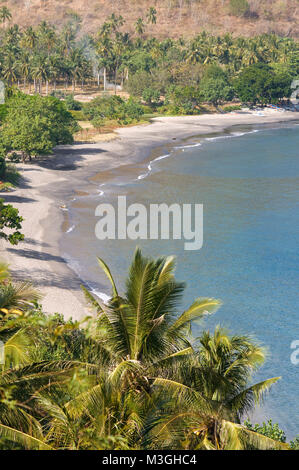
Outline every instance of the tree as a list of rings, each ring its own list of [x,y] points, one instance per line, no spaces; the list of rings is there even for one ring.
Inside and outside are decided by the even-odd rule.
[[[160,95],[159,91],[150,87],[149,88],[145,88],[143,91],[142,97],[143,99],[146,103],[147,104],[151,106],[152,104],[156,104],[158,103],[160,99]]]
[[[247,67],[240,73],[239,77],[235,80],[234,87],[241,101],[253,104],[259,103],[263,105],[269,103],[276,103],[278,100],[291,95],[291,78],[286,72],[275,72],[275,70],[268,65],[264,64],[254,64],[254,65]]]
[[[1,138],[4,145],[7,150],[18,150],[22,152],[24,162],[27,157],[30,161],[32,156],[43,155],[52,153],[53,147],[59,144],[67,144],[73,142],[72,134],[78,130],[78,126],[72,116],[67,110],[64,104],[56,98],[50,97],[43,98],[39,96],[28,96],[20,93],[11,98],[7,103],[7,114],[3,125]]]
[[[232,87],[228,84],[226,80],[222,78],[210,78],[206,79],[203,79],[200,85],[200,94],[203,100],[211,103],[216,107],[220,102],[225,101],[229,101],[233,98],[234,94]]]
[[[135,30],[138,35],[141,36],[143,35],[145,28],[145,26],[142,18],[140,17],[139,17],[136,22],[135,25]]]
[[[12,17],[11,13],[7,7],[5,6],[3,6],[0,10],[0,19],[3,24],[5,24],[8,19],[9,21]]]
[[[17,245],[19,241],[24,240],[24,235],[20,232],[21,228],[21,224],[23,220],[23,218],[19,216],[19,211],[10,204],[5,204],[3,199],[0,199],[0,238],[10,242],[13,245]]]
[[[256,384],[251,384],[252,372],[264,362],[264,350],[245,336],[230,336],[222,329],[217,327],[213,335],[207,331],[203,332],[198,339],[200,344],[195,350],[196,357],[195,361],[188,361],[181,369],[180,379],[176,382],[168,380],[168,387],[179,402],[178,409],[171,412],[167,407],[163,409],[167,418],[161,414],[160,409],[156,416],[156,426],[153,431],[161,440],[165,440],[166,448],[177,448],[209,450],[280,449],[285,449],[289,447],[281,443],[272,436],[266,436],[250,430],[240,423],[243,414],[247,413],[260,403],[264,394],[279,378],[272,378]],[[163,380],[158,379],[157,383],[163,385]],[[167,403],[166,392],[165,401]]]
[[[147,19],[148,23],[155,24],[156,24],[157,20],[157,11],[154,7],[150,7],[147,13]]]
[[[175,86],[173,85],[168,88],[165,103],[170,114],[190,114],[190,115],[199,113],[198,106],[201,100],[198,88],[193,86]]]

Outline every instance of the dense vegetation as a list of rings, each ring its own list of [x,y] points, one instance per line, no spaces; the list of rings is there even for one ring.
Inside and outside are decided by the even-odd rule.
[[[84,89],[87,83],[95,85],[104,90],[111,88],[117,91],[121,85],[133,95],[150,105],[167,104],[170,96],[172,108],[180,113],[188,112],[202,101],[217,104],[234,98],[251,103],[259,102],[263,104],[290,96],[290,83],[299,75],[299,55],[298,43],[289,37],[282,38],[269,33],[251,38],[235,38],[230,34],[216,37],[204,32],[190,39],[171,39],[159,40],[155,37],[149,37],[144,34],[146,24],[155,24],[159,22],[156,9],[152,7],[136,24],[136,33],[133,35],[128,32],[123,17],[112,14],[95,35],[80,35],[81,19],[75,14],[60,31],[45,21],[35,28],[22,29],[17,25],[3,27],[0,33],[0,74],[9,86],[16,84],[30,93],[59,94],[63,87],[67,90],[71,83],[73,92]],[[244,93],[243,89],[250,86],[250,74],[256,64],[262,65],[260,72],[263,88],[256,83],[254,96]]]
[[[264,350],[252,339],[246,336],[230,335],[218,326],[214,332],[202,331],[196,339],[192,337],[192,324],[217,310],[220,305],[218,300],[200,297],[178,317],[178,307],[185,285],[174,280],[174,258],[147,259],[137,250],[134,257],[123,294],[119,292],[108,267],[98,260],[112,284],[112,297],[107,304],[101,303],[83,288],[95,314],[79,323],[71,320],[66,322],[61,315],[45,316],[37,304],[40,296],[29,283],[16,283],[10,277],[6,265],[0,265],[0,339],[4,344],[5,355],[0,374],[0,447],[7,449],[186,449],[288,449],[283,432],[270,422],[260,427],[242,423],[242,418],[260,402],[264,394],[279,378],[272,378],[256,384],[252,384],[252,376],[264,360]]]

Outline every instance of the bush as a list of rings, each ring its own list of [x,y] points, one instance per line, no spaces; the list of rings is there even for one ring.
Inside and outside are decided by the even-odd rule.
[[[299,434],[294,440],[290,442],[290,446],[292,450],[299,450]]]
[[[66,98],[65,99],[65,104],[68,110],[71,111],[80,111],[82,108],[82,104],[78,101],[74,100],[74,97],[71,93],[69,96],[68,94]]]
[[[257,424],[253,425],[248,421],[245,421],[244,425],[245,425],[248,429],[263,435],[274,440],[284,443],[286,442],[286,436],[284,431],[280,429],[278,424],[276,423],[272,423],[272,420],[269,420],[266,424],[264,421],[262,425]]]
[[[91,121],[96,127],[103,126],[103,119],[115,120],[122,124],[129,124],[135,121],[138,121],[144,113],[142,106],[132,98],[129,98],[126,102],[118,96],[110,96],[108,97],[100,97],[96,98],[84,106],[83,111],[85,117]]]
[[[150,88],[160,91],[160,86],[155,77],[150,73],[146,71],[139,71],[134,74],[131,74],[128,81],[126,82],[125,87],[126,90],[130,95],[138,97],[142,97],[145,90]]]
[[[145,88],[142,95],[143,100],[150,106],[153,105],[158,104],[160,100],[160,92],[151,87],[147,87],[149,88]]]
[[[79,111],[75,110],[71,110],[70,112],[74,119],[78,121],[83,121],[85,120],[85,116],[83,112],[82,111],[82,110]]]
[[[230,0],[230,11],[232,15],[241,17],[246,15],[249,12],[250,8],[249,4],[247,0]]]
[[[197,87],[189,86],[175,86],[173,85],[168,88],[166,96],[165,105],[162,109],[168,114],[172,114],[191,115],[199,113],[198,106],[200,102],[200,98],[199,91]]]
[[[234,83],[234,87],[239,98],[244,103],[248,103],[255,104],[259,103],[263,105],[269,103],[276,103],[281,99],[290,97],[291,93],[291,87],[292,77],[287,72],[281,71],[277,71],[267,64],[254,64],[243,69]]]
[[[230,106],[226,106],[222,108],[224,112],[228,113],[233,111],[237,111],[242,109],[242,106],[240,105],[228,105]]]
[[[203,79],[200,85],[200,94],[203,100],[207,102],[211,103],[216,106],[221,102],[226,101],[230,101],[234,96],[234,92],[232,88],[225,79],[221,78],[213,79],[214,78]]]

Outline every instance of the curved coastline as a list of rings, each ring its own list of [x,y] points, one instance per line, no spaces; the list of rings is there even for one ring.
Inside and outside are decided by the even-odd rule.
[[[62,234],[73,228],[68,221],[67,206],[80,197],[80,193],[94,185],[94,192],[100,194],[100,184],[123,174],[128,166],[136,166],[137,179],[143,179],[152,169],[152,164],[170,153],[173,146],[181,146],[195,136],[199,138],[210,138],[221,137],[235,129],[235,126],[253,126],[258,127],[299,120],[299,113],[272,113],[262,116],[251,113],[237,113],[225,115],[210,115],[154,118],[149,126],[137,126],[117,130],[118,138],[110,142],[91,144],[79,144],[58,147],[53,156],[33,164],[18,165],[23,177],[21,185],[13,192],[0,194],[4,199],[17,207],[24,218],[23,231],[26,237],[24,242],[17,247],[12,247],[1,241],[0,258],[10,262],[13,276],[18,279],[31,279],[45,293],[42,303],[44,310],[49,313],[60,312],[67,318],[71,317],[80,320],[90,313],[86,306],[80,286],[82,282],[60,253],[60,241]]]

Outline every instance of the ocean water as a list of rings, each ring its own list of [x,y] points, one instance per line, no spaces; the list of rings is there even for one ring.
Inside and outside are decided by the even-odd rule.
[[[299,183],[299,124],[290,124],[282,127],[262,129],[239,128],[221,136],[209,136],[191,139],[163,152],[156,158],[110,174],[107,180],[102,174],[94,178],[88,195],[77,198],[69,210],[69,228],[62,241],[62,251],[71,266],[95,292],[109,294],[109,287],[96,262],[95,256],[101,256],[108,264],[118,283],[123,284],[131,257],[137,243],[147,255],[175,254],[177,258],[177,278],[188,283],[181,307],[181,311],[198,296],[209,296],[222,299],[223,303],[221,309],[193,332],[196,337],[202,328],[213,329],[218,323],[234,333],[252,335],[268,348],[268,360],[253,379],[257,382],[269,377],[282,376],[280,382],[273,387],[264,405],[253,417],[253,421],[273,418],[286,432],[290,439],[299,433],[299,408],[298,404],[299,366],[291,363],[291,343],[299,338],[298,301]],[[136,201],[147,206],[151,203],[193,203],[204,204],[204,243],[200,251],[185,251],[183,240],[137,240],[97,240],[95,236],[95,209],[100,202],[111,202],[116,206],[117,195],[126,195],[128,205]]]

